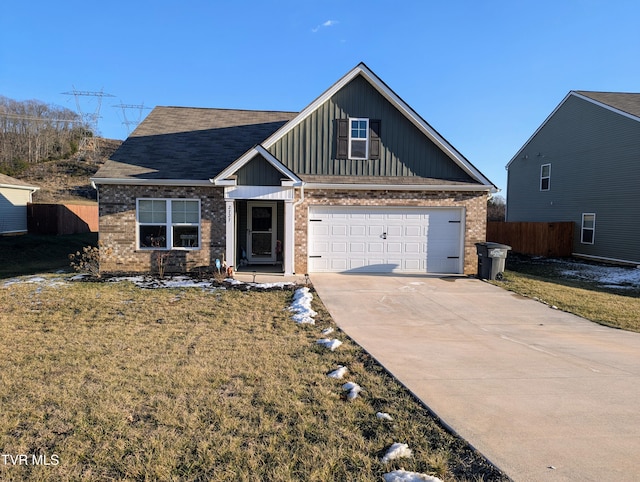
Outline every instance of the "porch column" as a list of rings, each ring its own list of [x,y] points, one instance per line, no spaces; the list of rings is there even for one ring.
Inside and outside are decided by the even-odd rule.
[[[285,233],[284,237],[283,262],[284,275],[289,276],[294,274],[294,263],[295,241],[295,218],[294,214],[295,212],[293,200],[285,200],[284,205],[284,227]]]
[[[228,266],[234,266],[234,270],[238,268],[235,265],[235,243],[236,245],[235,236],[235,201],[226,199],[225,204],[226,235],[225,260]]]

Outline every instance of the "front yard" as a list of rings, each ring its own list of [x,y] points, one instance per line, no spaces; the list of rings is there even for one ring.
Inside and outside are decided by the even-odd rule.
[[[538,299],[553,307],[573,313],[598,323],[640,333],[640,268],[612,266],[570,259],[552,259],[527,257],[510,253],[507,259],[505,277],[504,281],[495,284],[525,296]]]
[[[334,352],[316,343],[323,329],[335,327],[318,299],[314,298],[316,325],[298,325],[290,319],[291,290],[279,290],[263,292],[196,288],[142,289],[128,282],[71,282],[68,275],[45,275],[17,283],[0,280],[0,329],[4,335],[0,347],[0,444],[4,458],[0,460],[0,480],[97,480],[362,481],[383,480],[383,475],[400,468],[449,480],[507,480],[461,440],[449,433],[398,383],[338,329],[331,336],[344,342]],[[395,442],[407,443],[413,456],[382,463],[386,450]],[[363,388],[358,397],[349,401],[341,385],[351,380]],[[326,376],[342,364],[348,372],[342,380]],[[392,420],[376,417],[376,412],[388,413]]]

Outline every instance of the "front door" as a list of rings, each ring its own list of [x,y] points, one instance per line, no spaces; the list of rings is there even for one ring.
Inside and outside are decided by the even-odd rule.
[[[247,255],[249,263],[276,263],[276,221],[277,211],[275,203],[261,202],[248,202],[247,207],[247,244],[248,250]]]

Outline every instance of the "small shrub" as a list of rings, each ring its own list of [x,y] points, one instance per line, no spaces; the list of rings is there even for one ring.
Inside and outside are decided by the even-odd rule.
[[[100,242],[97,246],[85,246],[82,250],[75,253],[69,254],[70,265],[76,272],[88,274],[99,279],[101,277],[100,270],[100,253],[101,249],[105,251],[105,254],[111,254],[112,250],[111,248],[105,248]]]
[[[168,264],[168,260],[171,255],[172,251],[154,251],[153,256],[157,272],[159,278],[164,278],[165,271]]]

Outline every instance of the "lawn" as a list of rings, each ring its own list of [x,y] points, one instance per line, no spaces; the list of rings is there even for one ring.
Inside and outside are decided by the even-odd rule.
[[[625,268],[578,261],[571,259],[542,259],[510,254],[507,261],[504,281],[495,284],[525,296],[538,299],[550,305],[601,324],[630,331],[640,332],[640,286],[637,281],[640,278],[638,268]],[[611,279],[617,280],[612,284]]]
[[[8,236],[0,236],[0,279],[13,276],[44,273],[59,270],[70,270],[68,254],[81,250],[85,245],[97,246],[97,233],[85,233],[87,234],[65,235],[58,236],[52,235],[33,235],[29,234]]]
[[[30,283],[0,283],[0,329],[3,335],[0,351],[0,443],[4,460],[0,459],[0,480],[41,481],[73,480],[362,481],[382,480],[382,475],[398,468],[437,476],[444,480],[508,480],[463,441],[449,433],[398,382],[338,329],[331,335],[344,343],[333,352],[316,343],[325,327],[336,327],[317,297],[313,299],[317,325],[298,325],[290,319],[291,290],[259,291],[183,289],[142,289],[128,282],[71,282],[68,275],[46,275]],[[393,442],[407,443],[414,456],[382,463],[380,459]],[[364,389],[355,400],[348,401],[341,386],[349,380],[358,383]],[[342,381],[326,376],[341,364],[349,369]],[[375,417],[378,411],[390,414],[392,421]]]

